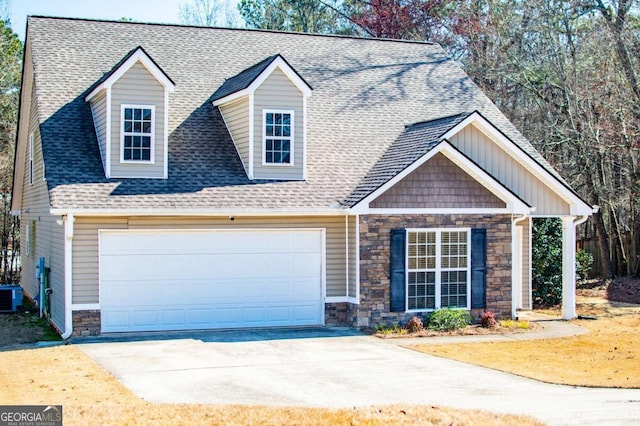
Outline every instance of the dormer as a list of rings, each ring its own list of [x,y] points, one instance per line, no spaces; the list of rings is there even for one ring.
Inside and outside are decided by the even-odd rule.
[[[140,45],[130,52],[113,68],[98,81],[85,99],[90,105],[106,178],[153,178],[166,179],[168,175],[168,95],[174,90],[175,84]]]
[[[270,57],[226,80],[213,96],[213,105],[218,107],[235,145],[249,179],[306,180],[306,104],[313,88],[300,76],[280,54]]]

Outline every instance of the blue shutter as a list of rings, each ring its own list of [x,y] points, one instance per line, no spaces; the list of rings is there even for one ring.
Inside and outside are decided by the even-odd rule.
[[[485,308],[486,304],[486,229],[471,229],[471,308]]]
[[[390,308],[391,312],[404,312],[405,310],[406,275],[405,277],[406,243],[406,233],[405,229],[393,229],[391,232],[390,257]]]

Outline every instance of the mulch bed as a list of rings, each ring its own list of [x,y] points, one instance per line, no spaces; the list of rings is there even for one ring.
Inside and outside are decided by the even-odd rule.
[[[578,284],[577,289],[577,294],[586,297],[601,297],[610,301],[627,303],[640,304],[640,278],[634,277],[621,277],[611,280],[593,279]]]

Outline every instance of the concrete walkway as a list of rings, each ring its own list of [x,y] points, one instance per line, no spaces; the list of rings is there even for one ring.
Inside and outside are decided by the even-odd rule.
[[[637,424],[640,417],[640,390],[602,389],[552,385],[484,368],[419,353],[399,346],[404,339],[381,339],[371,336],[344,336],[307,338],[228,341],[185,339],[81,344],[79,348],[116,376],[126,386],[142,398],[153,402],[344,407],[393,404],[423,404],[485,409],[490,411],[531,415],[551,425],[614,425]],[[567,323],[558,323],[558,327],[549,323],[541,332],[521,334],[555,336],[579,332]],[[429,343],[432,338],[420,339],[420,343]]]

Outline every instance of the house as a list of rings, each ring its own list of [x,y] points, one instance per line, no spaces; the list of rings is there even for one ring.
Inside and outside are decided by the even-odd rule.
[[[563,316],[575,317],[574,227],[593,212],[437,44],[259,31],[41,17],[29,17],[27,25],[12,208],[21,218],[23,268],[22,285],[29,298],[45,297],[52,322],[64,337],[111,332],[318,325],[370,326],[399,321],[443,307],[466,309],[476,317],[485,309],[507,318],[531,306],[531,217],[562,217],[564,253]]]

